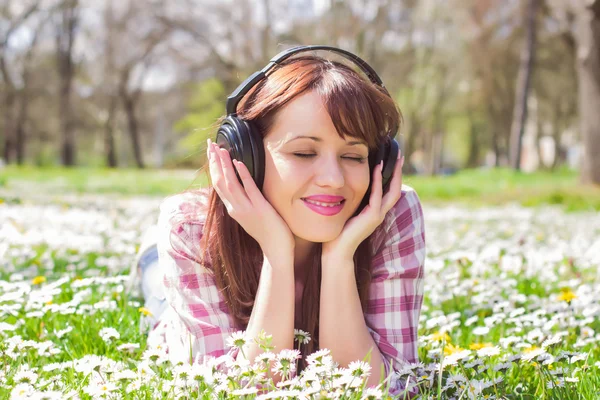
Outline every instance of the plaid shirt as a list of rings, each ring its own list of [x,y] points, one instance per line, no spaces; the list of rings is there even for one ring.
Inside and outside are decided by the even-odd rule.
[[[159,262],[164,271],[164,290],[169,306],[149,336],[148,341],[164,341],[172,358],[189,361],[190,354],[201,362],[208,355],[217,357],[226,354],[236,357],[238,351],[226,347],[226,339],[231,333],[240,330],[234,323],[223,297],[217,288],[210,265],[202,265],[196,256],[200,253],[199,243],[202,238],[208,200],[206,189],[195,192],[188,192],[168,197],[162,202],[158,224],[158,244]],[[424,222],[421,204],[415,191],[404,184],[401,198],[387,214],[382,224],[375,230],[372,243],[374,257],[369,301],[365,319],[368,328],[383,357],[386,377],[390,375],[390,365],[396,371],[408,362],[418,362],[417,343],[417,331],[423,297],[425,246]],[[403,384],[392,375],[390,395],[402,390]]]

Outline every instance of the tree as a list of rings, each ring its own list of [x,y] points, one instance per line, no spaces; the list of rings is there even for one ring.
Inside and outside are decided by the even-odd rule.
[[[35,14],[39,6],[38,2],[33,2],[25,5],[24,11],[16,15],[13,10],[15,3],[7,2],[0,11],[2,18],[6,23],[7,29],[0,35],[0,72],[4,85],[4,94],[2,98],[4,130],[4,142],[3,157],[6,163],[11,163],[14,159],[22,163],[24,148],[23,127],[27,112],[27,97],[21,98],[27,94],[26,88],[31,56],[37,40],[38,30],[35,30],[34,38],[31,42],[20,77],[23,80],[20,91],[15,82],[14,71],[11,71],[9,57],[9,42],[14,34]],[[15,108],[19,105],[18,110]]]
[[[60,5],[56,13],[56,51],[57,67],[60,80],[59,99],[60,108],[59,109],[61,130],[62,134],[61,149],[61,156],[62,164],[66,166],[72,166],[76,164],[76,149],[74,123],[72,100],[72,85],[75,72],[75,64],[73,58],[73,51],[77,30],[76,30],[79,20],[79,4],[78,0],[64,0]]]
[[[528,0],[525,16],[526,36],[526,41],[522,51],[518,76],[517,81],[515,107],[511,128],[510,145],[510,154],[511,166],[516,170],[520,170],[522,141],[528,112],[527,105],[527,101],[530,90],[531,77],[533,72],[535,55],[536,41],[536,16],[538,5],[538,0]]]
[[[580,122],[584,149],[581,176],[582,182],[600,185],[600,58],[600,0],[578,0],[576,6],[576,31],[575,35],[577,43],[577,72],[579,87],[579,108]]]

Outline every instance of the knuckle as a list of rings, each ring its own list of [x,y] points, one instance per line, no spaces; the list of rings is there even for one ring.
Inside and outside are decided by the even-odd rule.
[[[225,188],[230,191],[232,191],[233,188],[234,190],[235,185],[233,184],[235,183],[230,180],[227,180],[225,183]]]

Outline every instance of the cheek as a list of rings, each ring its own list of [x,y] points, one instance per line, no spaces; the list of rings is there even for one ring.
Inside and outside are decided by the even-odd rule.
[[[263,193],[265,197],[272,205],[276,205],[279,203],[284,203],[289,194],[294,193],[295,184],[294,183],[299,181],[300,171],[289,163],[275,156],[273,158],[269,156],[265,161],[265,173],[263,189]]]

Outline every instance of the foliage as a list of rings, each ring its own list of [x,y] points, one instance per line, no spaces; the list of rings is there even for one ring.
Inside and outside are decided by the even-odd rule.
[[[186,136],[179,142],[186,153],[196,153],[199,147],[204,144],[209,137],[213,137],[216,132],[214,129],[215,123],[219,117],[225,113],[223,104],[223,100],[226,96],[222,82],[216,79],[212,78],[195,85],[193,92],[188,105],[189,112],[175,124],[174,129],[177,131],[186,133]]]

